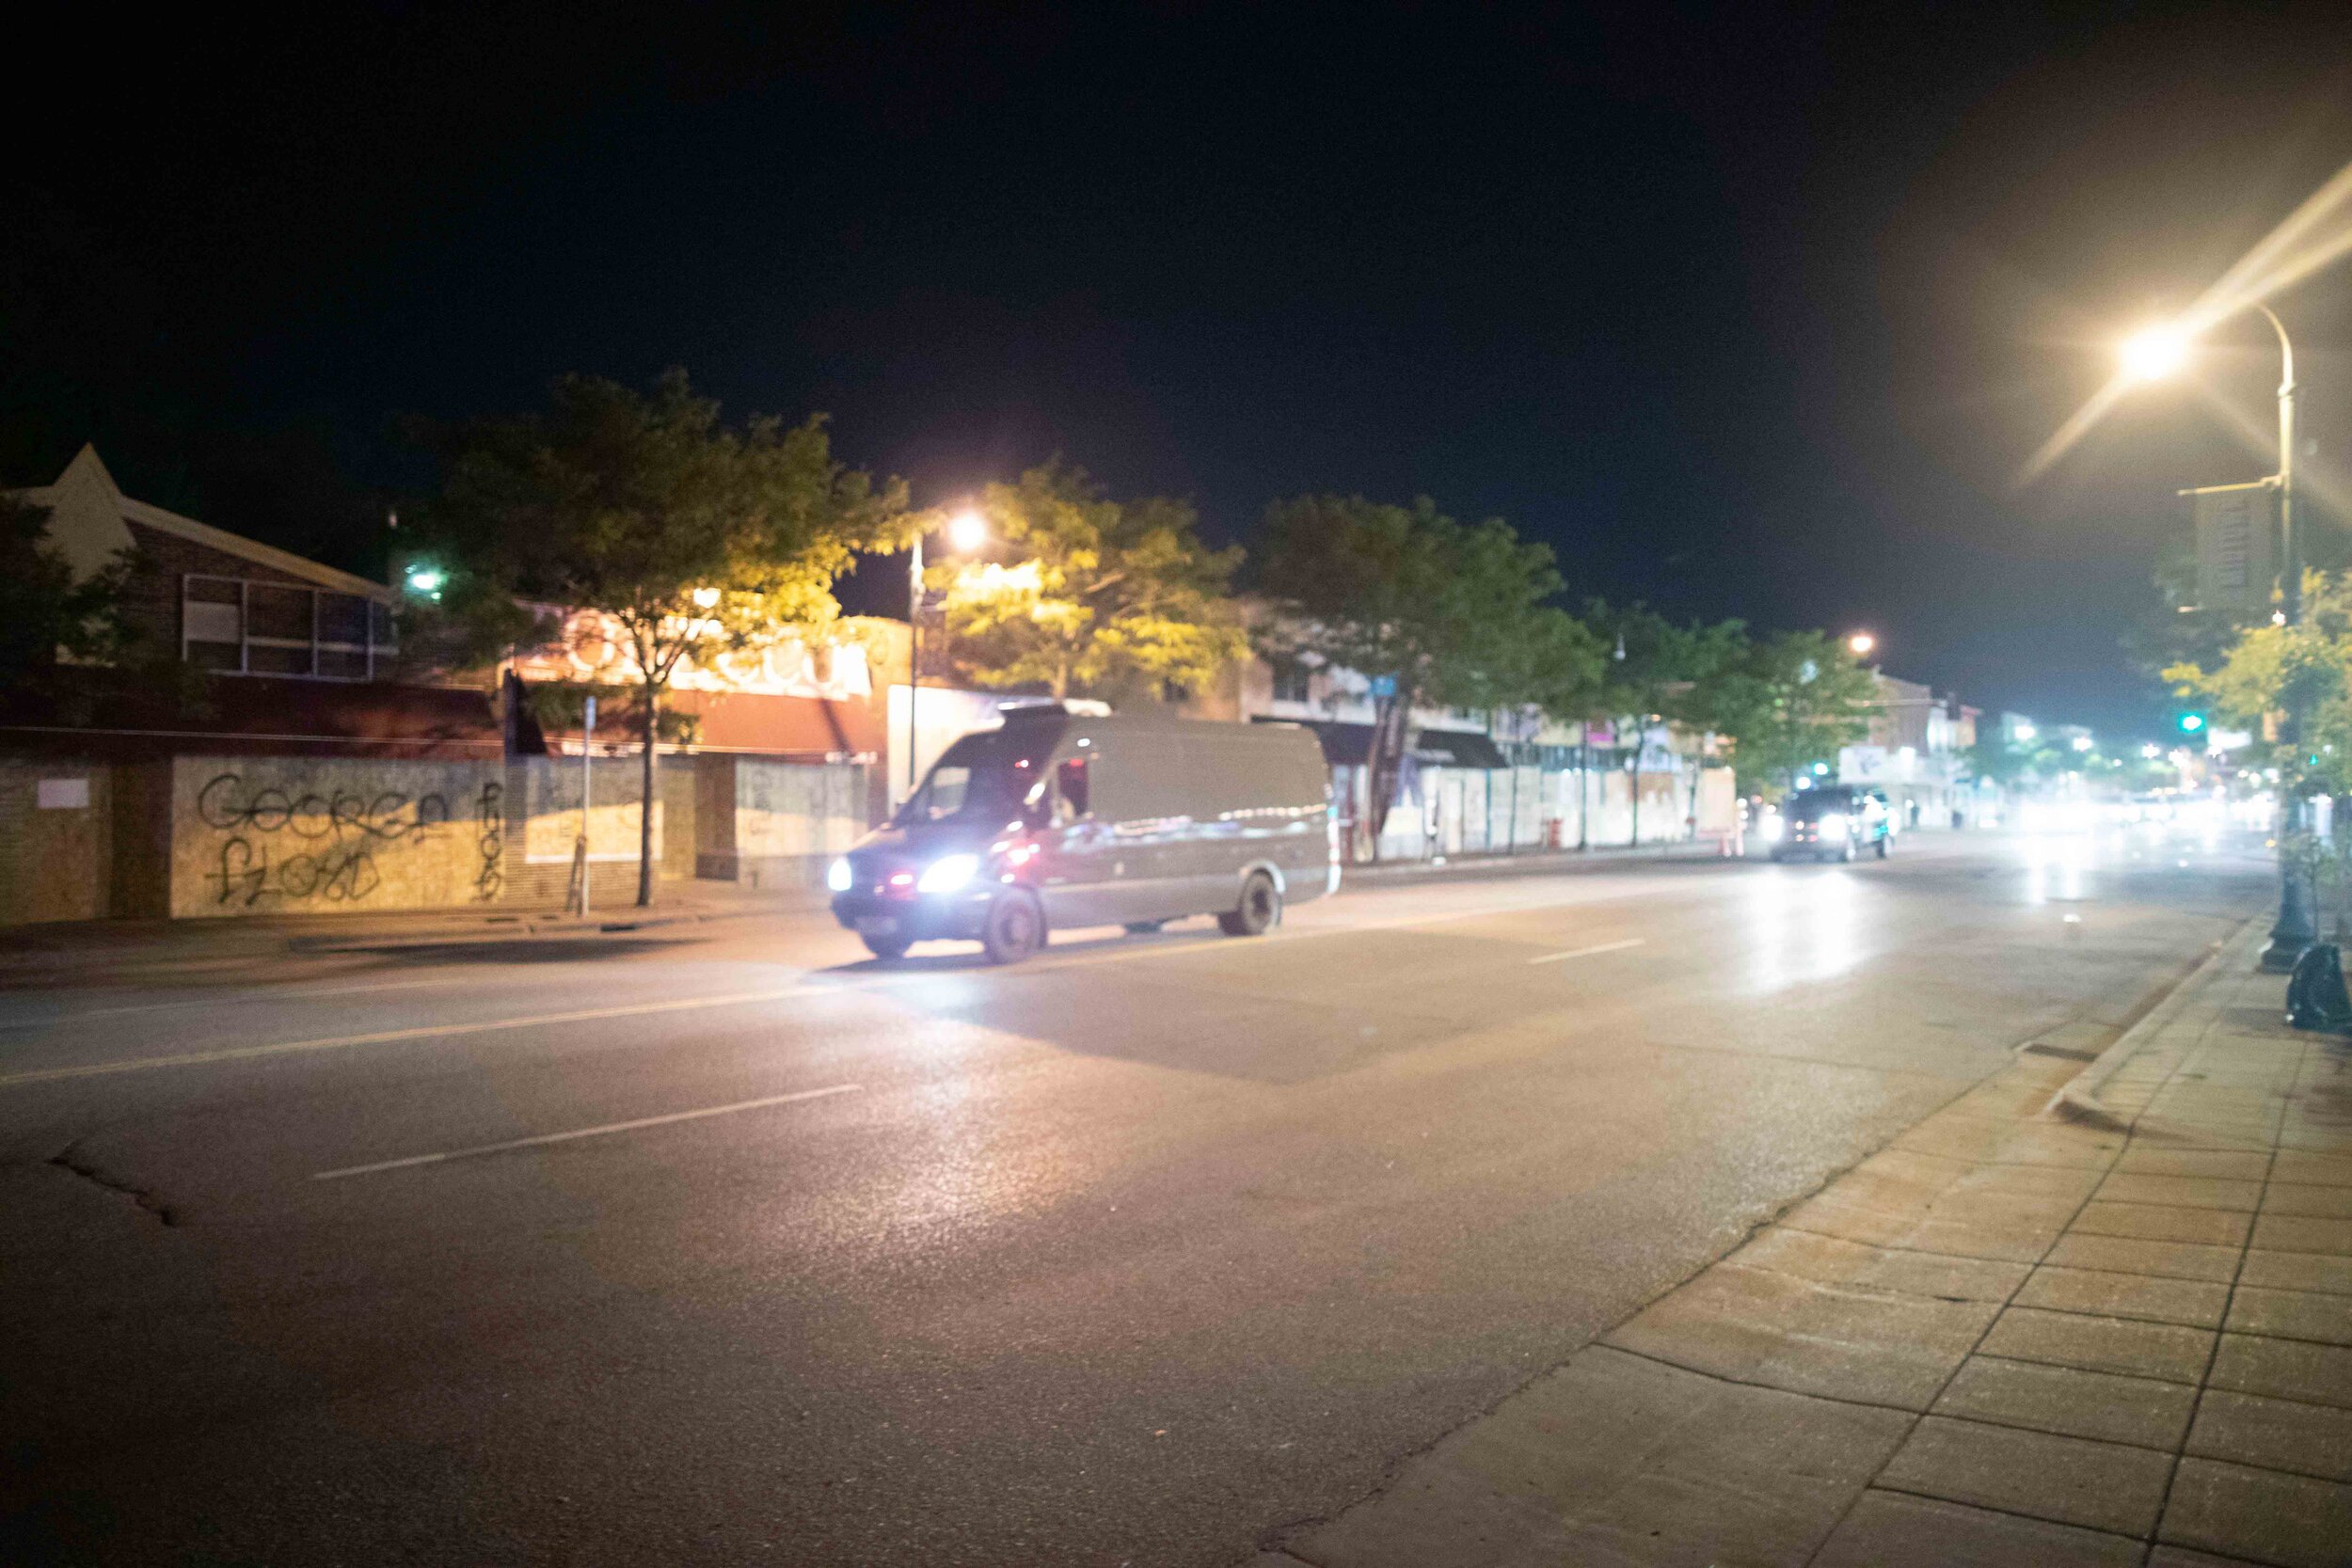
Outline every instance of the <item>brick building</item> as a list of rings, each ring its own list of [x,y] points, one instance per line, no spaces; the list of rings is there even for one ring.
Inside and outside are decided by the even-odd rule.
[[[125,610],[140,657],[184,666],[178,689],[148,702],[144,682],[86,672],[84,713],[11,712],[0,725],[0,925],[112,916],[215,916],[562,902],[583,867],[600,908],[635,894],[640,825],[650,809],[659,876],[774,883],[808,880],[870,820],[878,790],[882,706],[862,650],[771,650],[762,670],[691,673],[675,701],[700,722],[701,744],[663,747],[649,804],[629,735],[599,735],[593,800],[582,799],[580,736],[523,722],[527,681],[602,682],[630,674],[591,656],[595,639],[572,636],[488,670],[443,671],[414,646],[402,656],[394,589],[122,495],[94,450],[86,447],[54,483],[15,493],[48,513],[47,539],[80,577],[126,562]]]
[[[125,597],[126,616],[146,648],[171,650],[183,661],[219,673],[320,680],[366,681],[391,676],[398,659],[391,588],[122,495],[93,447],[86,446],[53,484],[19,492],[21,499],[49,510],[48,538],[81,578],[125,555],[133,566]]]

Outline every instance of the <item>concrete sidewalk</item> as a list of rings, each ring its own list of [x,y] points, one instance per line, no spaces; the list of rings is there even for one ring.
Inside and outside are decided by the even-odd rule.
[[[1264,1568],[1454,1568],[1543,1564],[1834,1565],[2341,1565],[2352,1562],[2352,1042],[2285,1028],[2282,978],[2253,972],[2260,925],[2249,926],[2093,1064],[2034,1052],[1907,1132],[1714,1265],[1397,1470],[1380,1491],[1334,1519],[1299,1527],[1256,1561]]]

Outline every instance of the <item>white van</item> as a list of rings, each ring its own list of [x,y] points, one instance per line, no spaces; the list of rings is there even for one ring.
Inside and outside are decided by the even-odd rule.
[[[834,915],[880,958],[895,959],[919,940],[979,940],[993,962],[1018,961],[1044,945],[1050,928],[1118,924],[1140,932],[1189,915],[1215,914],[1229,935],[1257,935],[1278,923],[1285,904],[1336,892],[1340,874],[1338,832],[1320,741],[1302,727],[1081,714],[1055,705],[1009,709],[1000,727],[966,735],[951,745],[887,826],[869,834],[829,869]]]

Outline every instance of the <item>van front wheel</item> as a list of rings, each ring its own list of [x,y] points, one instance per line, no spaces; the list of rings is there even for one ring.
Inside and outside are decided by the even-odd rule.
[[[999,965],[1016,963],[1029,958],[1046,944],[1046,927],[1042,909],[1035,895],[1024,889],[1011,889],[993,900],[986,916],[981,938],[988,961]]]
[[[1231,936],[1253,936],[1262,934],[1279,923],[1281,912],[1281,896],[1271,877],[1262,871],[1252,873],[1244,882],[1236,909],[1218,914],[1219,928]]]

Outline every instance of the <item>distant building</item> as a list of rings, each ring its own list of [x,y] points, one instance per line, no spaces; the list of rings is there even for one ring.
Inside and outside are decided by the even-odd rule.
[[[1951,698],[1938,695],[1927,685],[1875,673],[1877,711],[1866,741],[1840,749],[1837,772],[1841,783],[1880,788],[1907,827],[1947,827],[1954,824],[1956,809],[1964,816],[1968,805],[1963,730],[1973,736],[1976,710],[1964,709]]]

